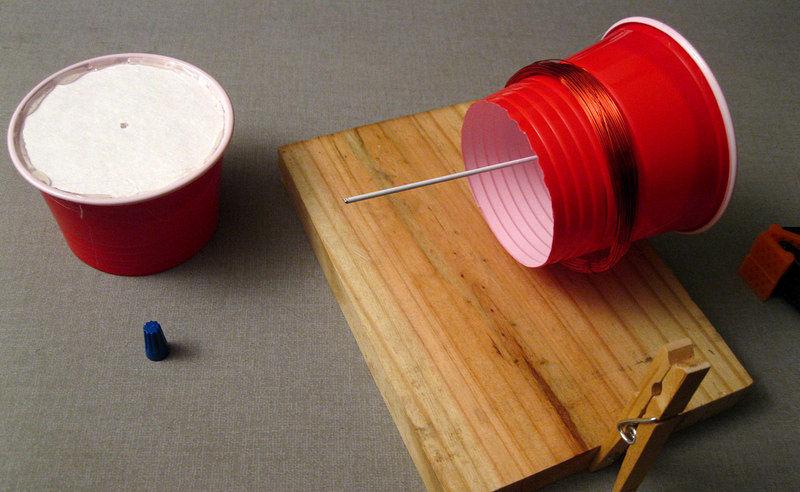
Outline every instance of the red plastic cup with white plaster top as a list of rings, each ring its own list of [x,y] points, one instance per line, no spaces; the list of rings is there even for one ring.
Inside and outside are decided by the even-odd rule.
[[[103,56],[75,64],[52,75],[35,87],[20,103],[11,120],[8,135],[8,146],[15,167],[26,180],[40,191],[57,222],[69,247],[77,257],[89,265],[102,271],[120,275],[146,275],[166,270],[189,259],[207,243],[215,231],[219,214],[219,193],[222,156],[232,137],[234,120],[231,102],[222,87],[210,76],[195,66],[174,58],[149,54],[132,53]],[[32,163],[26,154],[23,133],[26,118],[30,115],[53,88],[91,71],[126,63],[143,64],[177,71],[202,85],[212,93],[219,103],[224,121],[223,128],[212,153],[190,172],[160,188],[122,197],[87,195],[65,191],[50,185],[36,170],[36,163]]]

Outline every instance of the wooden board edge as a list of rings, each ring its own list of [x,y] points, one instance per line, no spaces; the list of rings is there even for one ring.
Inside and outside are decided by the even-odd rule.
[[[496,492],[518,492],[529,491],[539,489],[572,475],[578,472],[588,470],[590,463],[600,447],[597,446],[545,470],[522,479],[518,481],[499,488]]]
[[[691,426],[701,421],[716,415],[732,407],[747,394],[753,385],[752,378],[748,383],[744,385],[739,389],[705,404],[685,412],[681,413],[678,417],[680,421],[677,426],[676,430],[680,430]]]
[[[321,238],[311,219],[309,212],[286,161],[291,146],[295,144],[279,147],[279,166],[284,186],[292,202],[330,287],[344,315],[375,382],[410,455],[428,491],[444,490],[431,461],[423,449],[421,441],[415,438],[414,426],[406,414],[397,390],[392,386],[391,381],[379,359],[376,349],[366,335],[366,328],[350,302],[340,275],[333,267],[333,263],[324,246]]]

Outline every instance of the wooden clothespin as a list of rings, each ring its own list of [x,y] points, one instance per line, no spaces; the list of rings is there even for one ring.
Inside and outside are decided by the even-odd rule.
[[[695,353],[692,340],[685,338],[662,346],[652,361],[638,391],[623,413],[617,427],[603,443],[590,466],[592,471],[605,467],[626,451],[613,491],[632,491],[637,489],[669,435],[680,421],[676,417],[683,411],[710,368],[710,364],[700,355]]]

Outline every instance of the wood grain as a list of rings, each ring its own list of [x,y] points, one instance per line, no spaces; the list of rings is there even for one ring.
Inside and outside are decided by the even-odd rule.
[[[286,186],[327,277],[398,428],[429,490],[493,490],[508,486],[538,487],[588,467],[597,447],[635,391],[649,361],[663,343],[689,336],[713,367],[683,414],[684,424],[700,420],[732,404],[753,381],[668,268],[646,242],[636,243],[623,261],[611,271],[592,275],[578,274],[559,266],[531,270],[516,263],[499,245],[477,209],[465,180],[453,181],[353,204],[342,203],[345,197],[462,170],[460,130],[467,103],[365,126],[281,147],[280,164]]]

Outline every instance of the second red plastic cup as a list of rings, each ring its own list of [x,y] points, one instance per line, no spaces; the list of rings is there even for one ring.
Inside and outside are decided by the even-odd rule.
[[[534,154],[540,158],[538,164],[526,164],[469,177],[470,185],[479,207],[499,241],[513,257],[526,266],[536,267],[586,255],[609,248],[614,240],[615,203],[603,147],[581,105],[560,81],[540,75],[523,79],[471,106],[466,113],[462,130],[462,150],[467,170]],[[627,122],[638,165],[638,205],[631,241],[670,231],[697,232],[708,228],[719,219],[729,202],[735,180],[736,150],[732,123],[725,99],[709,68],[689,42],[666,25],[648,18],[628,18],[614,25],[598,43],[566,59],[594,76],[613,98]]]

